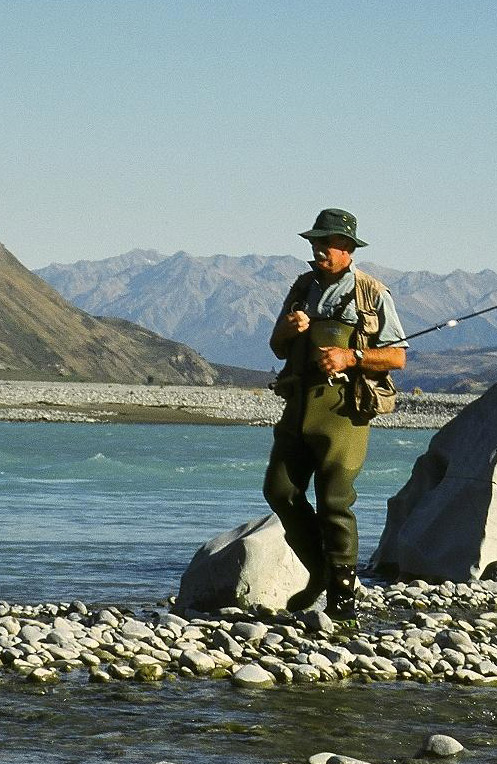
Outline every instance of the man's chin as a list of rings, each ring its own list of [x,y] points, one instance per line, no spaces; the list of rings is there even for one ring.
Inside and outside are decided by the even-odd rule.
[[[324,272],[329,272],[332,270],[332,266],[325,260],[315,260],[315,265],[321,270],[326,271]]]

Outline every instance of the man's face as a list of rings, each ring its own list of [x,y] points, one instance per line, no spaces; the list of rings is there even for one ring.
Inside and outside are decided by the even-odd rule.
[[[322,237],[311,240],[311,243],[314,259],[318,267],[323,271],[332,274],[337,274],[346,269],[350,264],[351,260],[351,256],[348,250],[348,244],[346,238],[340,235],[333,235],[329,237]]]

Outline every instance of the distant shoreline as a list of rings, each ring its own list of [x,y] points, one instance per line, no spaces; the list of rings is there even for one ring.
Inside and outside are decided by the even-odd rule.
[[[135,385],[111,383],[6,381],[0,380],[0,421],[21,422],[145,423],[154,424],[247,424],[257,426],[272,426],[278,421],[285,403],[268,389],[220,387]],[[435,393],[412,394],[400,393],[396,413],[377,418],[372,422],[377,427],[398,428],[435,429],[441,427],[478,396]]]

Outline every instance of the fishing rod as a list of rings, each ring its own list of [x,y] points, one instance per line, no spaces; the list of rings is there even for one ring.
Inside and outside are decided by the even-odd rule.
[[[477,311],[455,318],[450,319],[444,322],[396,340],[389,342],[381,347],[387,347],[398,344],[400,342],[406,341],[438,330],[439,331],[445,327],[453,328],[463,321],[489,312],[497,309],[497,304],[488,308]],[[343,376],[348,382],[348,377],[346,373],[340,372],[328,377],[328,383],[333,386],[333,380]],[[292,312],[297,309],[297,303],[293,303],[291,310]],[[270,389],[274,389],[275,382],[269,384]]]
[[[438,324],[424,330],[412,334],[397,340],[388,343],[381,347],[389,347],[393,345],[396,345],[400,342],[406,341],[434,331],[440,330],[445,327],[453,328],[463,321],[486,313],[491,311],[497,309],[497,305],[459,317],[450,319],[444,323]],[[332,387],[333,381],[339,378],[343,378],[347,381],[349,381],[347,374],[343,372],[338,372],[328,377],[328,382]]]
[[[402,341],[406,341],[434,331],[439,331],[446,326],[450,328],[454,327],[463,321],[486,313],[491,311],[497,309],[497,305],[494,306],[459,317],[450,319],[443,323],[435,325],[429,328],[412,334],[390,343],[387,345],[392,345]]]

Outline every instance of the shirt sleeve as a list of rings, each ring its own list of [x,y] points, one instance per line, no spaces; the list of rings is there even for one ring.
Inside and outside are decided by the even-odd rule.
[[[388,346],[405,348],[410,346],[405,339],[405,333],[400,322],[393,299],[389,291],[385,290],[380,296],[376,308],[378,315],[380,324],[380,328],[376,345],[377,348]]]

